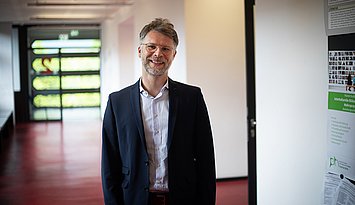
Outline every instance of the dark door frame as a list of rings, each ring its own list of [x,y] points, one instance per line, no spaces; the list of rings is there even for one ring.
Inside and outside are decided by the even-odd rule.
[[[29,96],[29,82],[28,75],[29,77],[28,68],[28,58],[27,51],[28,53],[27,46],[28,42],[27,41],[27,36],[28,26],[22,25],[18,25],[20,26],[13,26],[13,27],[18,29],[19,51],[19,55],[20,77],[20,91],[15,91],[14,93],[15,111],[15,118],[16,122],[26,122],[30,121],[30,113],[28,104]]]
[[[257,196],[256,192],[257,188],[256,163],[256,115],[255,92],[255,66],[254,27],[254,10],[255,0],[245,0],[245,24],[246,58],[246,62],[247,100],[247,107],[248,147],[248,205],[257,205]]]

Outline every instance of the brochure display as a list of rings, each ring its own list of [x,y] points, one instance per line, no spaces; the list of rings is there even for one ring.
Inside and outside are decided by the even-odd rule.
[[[325,204],[330,205],[336,204],[342,205],[355,204],[355,187],[354,183],[355,177],[355,46],[353,50],[329,50],[328,54],[329,58],[328,62],[328,112],[327,139],[328,143],[327,147],[327,167],[325,179]],[[340,190],[346,191],[346,199],[351,201],[348,203],[338,203],[339,193]],[[329,193],[333,193],[333,197],[330,197]],[[345,192],[339,196],[345,196]],[[334,180],[334,178],[338,178],[340,180]],[[355,35],[352,35],[354,39],[355,41]]]
[[[327,145],[326,168],[324,178],[323,205],[346,205],[355,204],[355,103],[355,0],[325,0],[325,9],[326,31],[328,35],[328,104]]]
[[[328,38],[328,94],[327,145],[326,168],[324,178],[324,196],[323,204],[328,205],[355,205],[355,187],[354,183],[355,177],[355,0],[325,0],[325,15]]]

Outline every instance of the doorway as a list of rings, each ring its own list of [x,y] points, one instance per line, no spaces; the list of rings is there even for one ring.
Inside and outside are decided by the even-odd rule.
[[[32,121],[70,120],[77,119],[100,119],[100,53],[101,45],[99,28],[93,27],[30,27],[28,30],[28,65],[29,99],[29,116]]]

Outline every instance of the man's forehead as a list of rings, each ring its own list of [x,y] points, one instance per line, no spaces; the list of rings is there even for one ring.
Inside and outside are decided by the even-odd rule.
[[[160,32],[153,30],[149,32],[148,32],[144,39],[145,40],[152,40],[161,41],[171,44],[169,43],[174,44],[174,43],[173,39],[166,35]]]

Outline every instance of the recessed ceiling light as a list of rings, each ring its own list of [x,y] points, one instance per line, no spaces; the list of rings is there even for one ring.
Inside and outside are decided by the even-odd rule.
[[[33,7],[40,6],[128,6],[133,5],[133,2],[94,2],[59,2],[61,1],[55,2],[37,1],[26,4],[29,6],[35,6]]]

